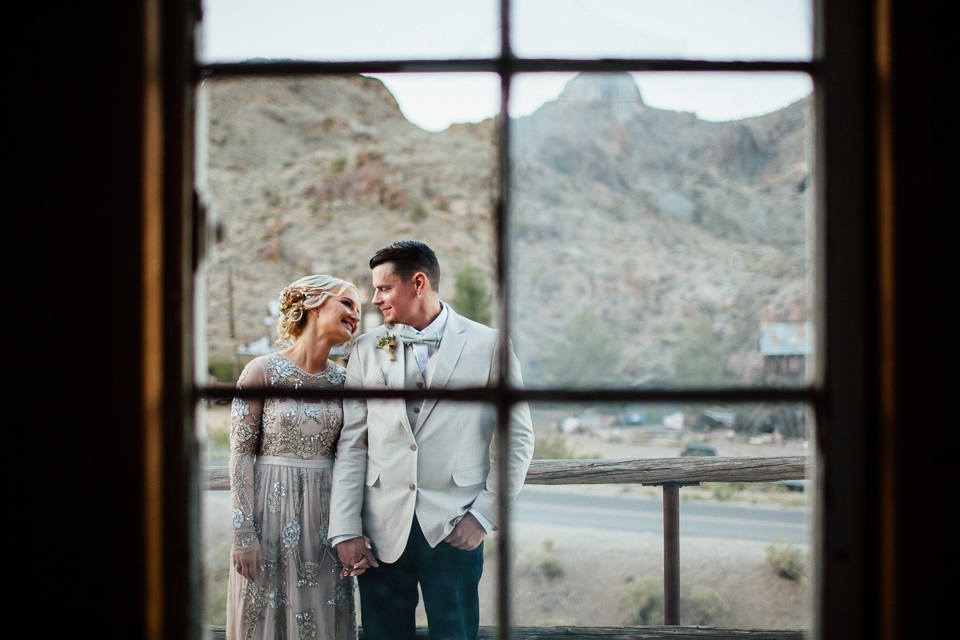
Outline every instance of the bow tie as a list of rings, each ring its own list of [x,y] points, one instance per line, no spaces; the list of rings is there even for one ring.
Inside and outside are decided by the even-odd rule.
[[[420,334],[414,330],[409,328],[405,328],[399,333],[399,340],[405,344],[420,343],[432,346],[438,347],[440,343],[440,336],[436,333],[424,334]]]

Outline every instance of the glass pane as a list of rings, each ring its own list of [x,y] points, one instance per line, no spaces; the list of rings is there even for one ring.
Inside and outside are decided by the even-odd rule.
[[[442,0],[368,0],[346,3],[327,0],[204,0],[202,61],[220,62],[256,59],[363,60],[424,59],[490,57],[499,53],[499,4],[494,0],[463,0],[453,3]]]
[[[631,58],[773,60],[810,59],[812,54],[812,27],[810,0],[607,0],[586,2],[579,0],[515,0],[512,29],[514,53],[523,57],[592,58],[596,57]]]
[[[241,369],[253,358],[276,351],[277,295],[282,287],[307,274],[325,272],[357,283],[363,307],[360,332],[381,331],[382,316],[370,302],[373,294],[368,263],[375,251],[393,242],[413,238],[426,242],[436,253],[441,265],[440,296],[463,314],[488,323],[494,316],[493,204],[495,196],[496,152],[492,119],[454,124],[434,133],[410,123],[381,79],[353,76],[213,80],[204,84],[200,104],[207,131],[200,137],[200,154],[207,158],[199,177],[214,204],[225,234],[206,267],[206,359],[211,383],[233,386]],[[231,505],[228,490],[205,493],[203,508],[207,624],[224,625],[226,581],[230,574]],[[200,422],[207,435],[203,464],[225,475],[229,454],[230,404],[209,403]],[[448,94],[469,85],[479,100],[495,105],[500,95],[497,76],[461,76],[442,74],[417,80],[424,94]],[[342,362],[348,348],[340,346],[331,351],[333,359]],[[453,114],[449,121],[468,120]]]
[[[765,629],[807,628],[811,532],[809,502],[813,490],[803,476],[802,460],[813,452],[807,445],[813,415],[798,406],[776,405],[706,406],[626,403],[622,404],[536,404],[531,409],[537,438],[534,464],[512,515],[514,557],[512,595],[516,626],[622,626],[663,624],[664,569],[663,488],[639,483],[579,484],[575,476],[558,485],[547,473],[556,459],[584,461],[592,466],[591,475],[607,460],[662,470],[661,480],[682,481],[691,465],[722,463],[724,457],[796,457],[789,482],[757,482],[730,467],[716,471],[718,481],[679,488],[680,624]]]
[[[568,385],[587,387],[709,387],[735,385],[801,385],[811,376],[813,352],[811,242],[810,78],[797,74],[610,74],[580,74],[569,81],[560,96],[526,115],[512,119],[510,243],[512,335],[527,386]],[[540,96],[547,76],[519,76],[511,92],[511,106],[534,103],[525,94]],[[710,121],[720,109],[728,121]]]
[[[210,364],[219,380],[235,380],[238,354],[271,343],[273,303],[281,287],[308,273],[331,273],[359,283],[366,304],[372,298],[368,261],[376,250],[400,239],[418,238],[435,249],[442,268],[440,297],[456,303],[458,275],[465,272],[477,282],[477,312],[485,319],[492,318],[493,258],[492,206],[494,194],[495,145],[492,119],[452,126],[441,132],[427,132],[408,122],[390,93],[377,78],[351,77],[222,80],[205,83],[209,96],[208,183],[226,234],[208,268],[207,330]],[[500,94],[497,77],[484,75],[475,93],[493,100]],[[436,75],[428,90],[441,93],[461,84],[460,76]],[[365,304],[364,329],[378,325],[376,308]]]

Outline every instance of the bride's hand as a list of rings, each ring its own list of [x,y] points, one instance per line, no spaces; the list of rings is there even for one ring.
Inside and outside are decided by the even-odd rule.
[[[232,555],[232,561],[234,569],[249,581],[257,581],[259,578],[263,569],[263,557],[261,549],[258,547],[252,550],[241,552],[234,551]]]
[[[372,543],[369,537],[362,535],[362,546],[366,548],[361,550],[360,543],[361,538],[355,538],[349,539],[337,545],[338,554],[344,566],[340,573],[340,578],[360,575],[370,568],[379,566],[372,551]]]

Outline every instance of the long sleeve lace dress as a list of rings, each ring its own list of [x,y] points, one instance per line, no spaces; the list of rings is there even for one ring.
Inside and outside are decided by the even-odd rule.
[[[227,639],[348,640],[357,636],[354,590],[355,578],[339,579],[341,565],[327,538],[331,474],[336,447],[343,421],[341,401],[308,402],[278,398],[264,400],[233,400],[230,439],[230,461],[234,551],[262,550],[265,568],[257,582],[248,581],[231,568],[229,580],[227,611]],[[343,388],[346,370],[332,362],[321,374],[307,374],[278,352],[252,360],[243,371],[238,382],[238,388]]]

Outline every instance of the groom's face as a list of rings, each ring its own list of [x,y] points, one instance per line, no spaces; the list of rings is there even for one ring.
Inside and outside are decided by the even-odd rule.
[[[392,263],[384,263],[374,268],[372,272],[375,293],[372,301],[380,310],[383,315],[384,322],[388,324],[411,324],[415,319],[418,313],[416,286],[412,277],[409,282],[403,280],[394,272]]]

